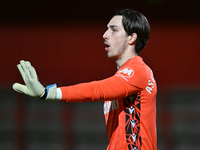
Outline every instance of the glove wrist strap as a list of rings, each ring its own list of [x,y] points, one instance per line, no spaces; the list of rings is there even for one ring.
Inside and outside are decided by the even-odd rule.
[[[39,98],[45,100],[47,96],[47,88],[45,88],[45,92],[44,92],[43,96],[42,96]]]

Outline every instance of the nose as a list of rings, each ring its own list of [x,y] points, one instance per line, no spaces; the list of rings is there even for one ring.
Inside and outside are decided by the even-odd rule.
[[[110,38],[108,36],[108,30],[104,32],[106,33],[103,34],[103,38],[106,39]]]

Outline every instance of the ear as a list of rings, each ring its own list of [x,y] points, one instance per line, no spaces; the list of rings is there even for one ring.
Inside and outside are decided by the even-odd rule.
[[[134,45],[137,38],[137,34],[135,33],[133,33],[133,34],[129,36],[129,41],[127,42],[131,45]]]

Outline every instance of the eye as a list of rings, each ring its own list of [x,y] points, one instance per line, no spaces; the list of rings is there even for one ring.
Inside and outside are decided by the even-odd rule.
[[[115,28],[112,28],[113,33],[114,32],[119,31]]]

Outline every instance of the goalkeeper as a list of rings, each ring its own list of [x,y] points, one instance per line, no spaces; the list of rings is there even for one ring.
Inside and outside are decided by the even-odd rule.
[[[45,87],[39,82],[35,69],[30,62],[22,60],[17,66],[26,85],[15,83],[12,88],[16,91],[27,95],[45,100],[51,100],[67,102],[85,102],[104,101],[104,112],[107,128],[107,135],[109,143],[107,150],[157,150],[156,119],[156,101],[157,89],[156,82],[154,78],[152,70],[145,64],[143,60],[138,54],[146,45],[150,36],[150,26],[145,16],[138,12],[131,9],[124,9],[116,12],[107,25],[107,30],[103,36],[107,56],[115,61],[118,69],[114,75],[108,78],[99,81],[95,81],[87,83],[83,83],[70,86],[58,87],[56,84]]]

